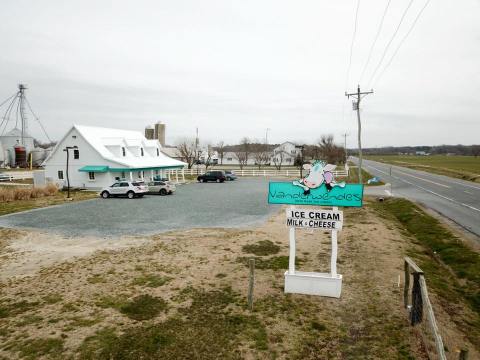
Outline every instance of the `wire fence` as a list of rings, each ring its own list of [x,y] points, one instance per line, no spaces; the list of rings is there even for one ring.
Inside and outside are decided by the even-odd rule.
[[[423,271],[417,265],[411,258],[405,256],[404,261],[405,280],[404,283],[404,305],[408,312],[410,324],[416,328],[421,338],[425,353],[429,359],[436,360],[468,360],[468,349],[460,338],[449,333],[449,329],[438,322],[435,316],[434,310],[430,299]]]

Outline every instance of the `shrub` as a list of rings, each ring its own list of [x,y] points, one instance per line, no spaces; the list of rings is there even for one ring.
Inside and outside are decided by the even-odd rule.
[[[31,190],[32,189],[24,188],[17,188],[13,191],[15,191],[15,200],[27,200],[30,198]]]
[[[44,191],[45,195],[50,196],[54,195],[58,193],[58,188],[55,184],[49,183],[44,187]]]
[[[0,188],[0,201],[5,202],[10,202],[14,200],[15,200],[15,198],[14,189],[10,188]]]

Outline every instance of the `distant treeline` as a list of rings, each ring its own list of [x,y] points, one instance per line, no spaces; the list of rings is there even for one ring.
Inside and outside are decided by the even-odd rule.
[[[440,145],[438,146],[415,146],[393,147],[367,148],[363,149],[363,153],[367,155],[386,155],[409,154],[414,154],[418,152],[423,152],[427,154],[436,155],[445,155],[447,154],[454,155],[480,156],[480,145]],[[359,151],[356,149],[352,149],[348,152],[353,155]]]

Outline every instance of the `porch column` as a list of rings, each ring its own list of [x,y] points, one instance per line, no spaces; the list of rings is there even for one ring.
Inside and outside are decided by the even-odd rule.
[[[131,170],[129,173],[130,181],[133,181],[133,175]]]
[[[185,182],[185,168],[182,168],[182,182]]]
[[[175,170],[176,180],[177,185],[179,181],[178,180],[178,169]]]
[[[154,170],[151,170],[151,179],[149,180],[153,181],[154,179]]]

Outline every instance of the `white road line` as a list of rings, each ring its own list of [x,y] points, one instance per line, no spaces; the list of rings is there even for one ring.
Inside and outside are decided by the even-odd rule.
[[[472,193],[468,191],[464,190],[465,193],[472,195]]]
[[[442,184],[426,179],[413,175],[397,170],[396,171],[397,173],[401,173],[407,176],[409,176],[420,180],[434,184],[438,186],[446,187],[447,188],[451,188],[450,186]]]
[[[466,207],[472,210],[480,212],[480,209],[474,207],[470,205],[457,201],[456,200],[433,191],[425,188],[417,184],[415,184],[411,182],[396,176],[392,175],[391,177],[398,180],[402,181],[408,184],[421,189],[427,192],[444,199],[456,204],[459,205]],[[367,165],[375,170],[376,170],[388,175],[388,174],[384,172],[369,165]]]
[[[390,197],[392,196],[391,192],[388,190],[386,189],[384,190],[386,194]]]

